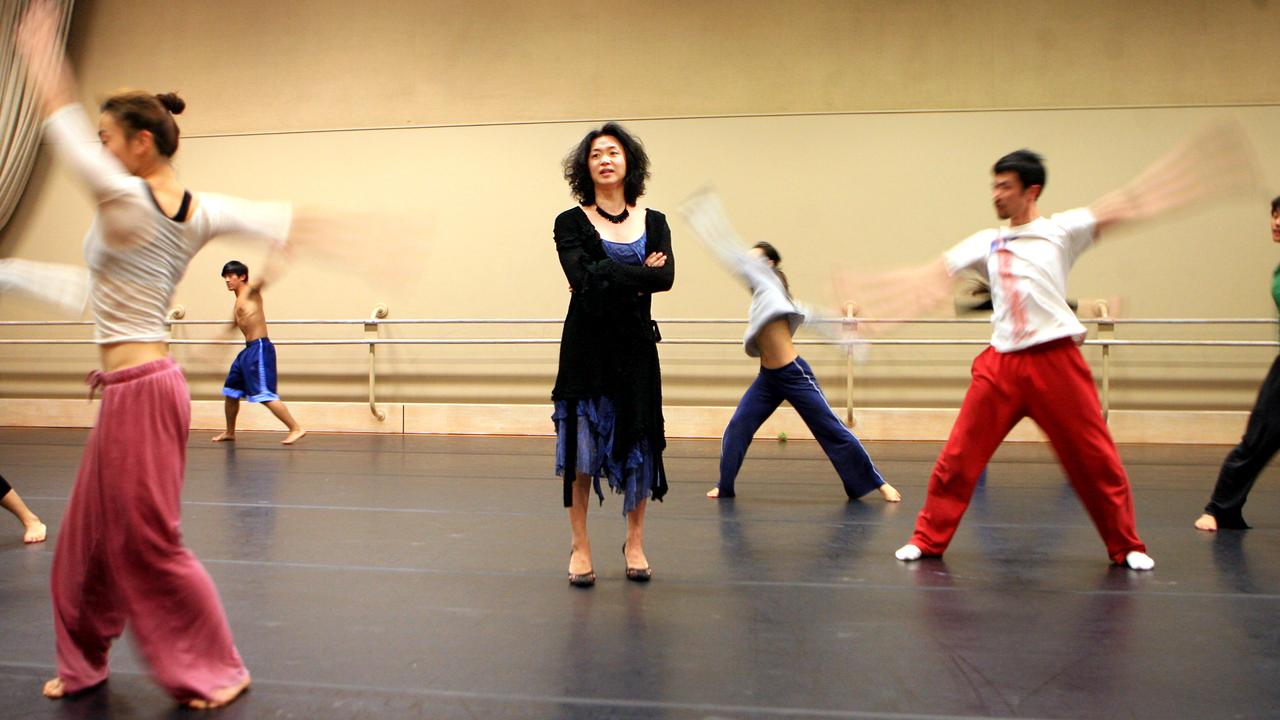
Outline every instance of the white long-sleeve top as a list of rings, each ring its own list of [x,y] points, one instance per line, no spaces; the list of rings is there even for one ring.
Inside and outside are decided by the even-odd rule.
[[[212,193],[195,193],[196,207],[182,223],[165,216],[157,206],[144,179],[131,175],[113,156],[102,150],[81,105],[73,104],[61,108],[46,120],[45,131],[62,157],[94,194],[100,208],[84,240],[84,256],[91,275],[89,300],[95,322],[95,338],[98,343],[161,341],[167,339],[166,314],[176,287],[192,258],[212,237],[227,234],[241,234],[260,237],[281,245],[286,241],[292,221],[292,205],[278,202],[254,202]]]
[[[759,357],[761,353],[756,338],[766,325],[776,319],[785,317],[788,321],[792,336],[808,317],[808,310],[792,300],[781,281],[765,259],[755,256],[723,237],[715,233],[696,233],[713,255],[752,291],[752,298],[748,320],[748,327],[744,334],[743,347],[748,356]]]

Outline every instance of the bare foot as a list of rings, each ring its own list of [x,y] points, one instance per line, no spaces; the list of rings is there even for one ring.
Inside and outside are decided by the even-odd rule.
[[[235,436],[234,432],[224,432],[212,438],[212,442],[232,442],[235,440]]]
[[[901,493],[888,483],[883,483],[878,489],[886,502],[893,503],[901,502],[902,498]]]
[[[1194,527],[1199,530],[1211,532],[1214,532],[1218,530],[1217,518],[1212,515],[1205,513],[1200,516],[1194,523]]]
[[[214,691],[209,699],[197,699],[189,701],[185,704],[190,708],[197,710],[205,710],[219,708],[227,705],[234,701],[246,691],[250,684],[251,679],[247,673],[245,678],[241,683]]]
[[[300,428],[296,430],[291,431],[281,443],[284,445],[290,445],[295,443],[307,434],[307,430]]]
[[[57,699],[62,698],[65,694],[65,688],[61,677],[55,677],[44,684],[42,692],[45,697],[52,699]]]
[[[25,524],[25,530],[23,538],[24,542],[28,544],[33,544],[45,541],[47,533],[47,527],[35,517],[33,520]]]
[[[715,487],[706,493],[706,497],[713,499],[720,497],[720,491],[718,487]]]

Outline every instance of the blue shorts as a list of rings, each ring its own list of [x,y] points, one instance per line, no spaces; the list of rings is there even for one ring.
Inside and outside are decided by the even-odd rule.
[[[266,402],[279,400],[277,393],[277,376],[275,347],[267,337],[247,342],[245,349],[238,354],[231,367],[222,390],[223,395],[230,398],[245,398],[251,402]]]

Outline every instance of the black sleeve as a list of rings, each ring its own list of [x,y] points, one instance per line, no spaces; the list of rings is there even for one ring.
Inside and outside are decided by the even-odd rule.
[[[555,221],[553,234],[559,259],[567,280],[574,291],[582,291],[586,289],[589,278],[587,270],[588,259],[583,248],[583,234],[580,227],[574,222],[567,211],[558,216]]]
[[[633,266],[617,263],[609,259],[590,260],[583,247],[586,230],[581,222],[576,222],[572,210],[557,217],[554,233],[559,258],[567,279],[575,291],[611,287],[649,293],[669,291],[674,282],[674,259],[671,253],[670,231],[664,216],[659,214],[652,228],[645,228],[650,234],[649,251],[664,253],[667,258],[664,267]]]

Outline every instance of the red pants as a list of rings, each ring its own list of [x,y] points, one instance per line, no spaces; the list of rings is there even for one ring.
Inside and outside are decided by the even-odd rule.
[[[213,582],[195,556],[181,544],[180,501],[190,417],[190,397],[183,373],[170,358],[102,375],[106,385],[97,423],[91,432],[57,540],[51,581],[55,620],[58,673],[69,693],[101,683],[106,678],[109,646],[129,622],[141,653],[157,682],[177,700],[209,699],[213,691],[240,683],[247,674],[233,641]]]
[[[1131,488],[1103,417],[1089,368],[1069,337],[1017,352],[1000,353],[989,347],[973,361],[972,381],[953,429],[930,477],[925,505],[918,517],[912,541],[926,555],[939,556],[946,550],[970,501],[979,475],[1000,443],[1017,422],[1029,415],[1046,434],[1076,493],[1081,498],[1113,561],[1121,564],[1129,551],[1146,551],[1136,532]]]

